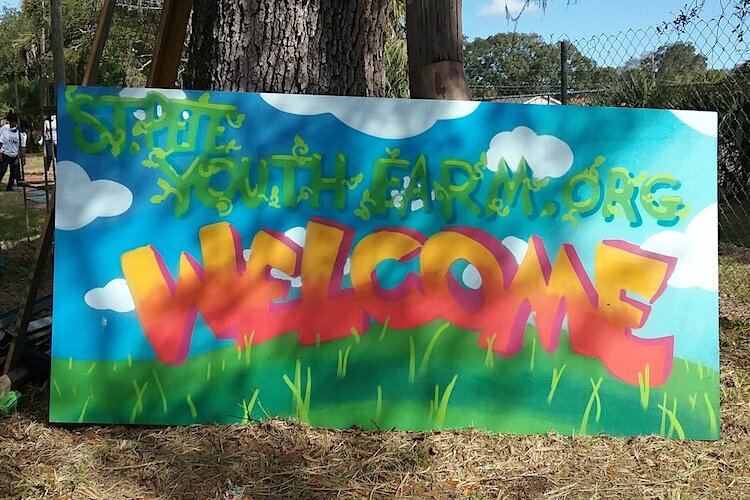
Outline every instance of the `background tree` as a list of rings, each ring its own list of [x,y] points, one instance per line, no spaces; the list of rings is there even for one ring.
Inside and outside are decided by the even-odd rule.
[[[544,42],[543,38],[536,34],[514,33],[501,33],[485,38],[477,38],[465,46],[465,64],[468,76],[473,86],[484,90],[481,94],[488,97],[494,92],[500,95],[506,93],[535,92],[549,88],[554,84],[559,86],[560,56],[559,49],[555,46]]]
[[[339,0],[195,0],[185,82],[188,87],[200,89],[381,96],[385,93],[384,51],[391,0],[349,0],[344,7]]]
[[[486,38],[477,38],[466,44],[464,53],[466,71],[471,86],[477,96],[483,98],[531,93],[554,93],[559,90],[560,80],[560,48],[558,43],[547,43],[539,34],[513,33],[500,33]],[[593,59],[585,56],[573,45],[569,43],[569,84],[571,88],[586,88],[601,79],[601,70]]]
[[[707,68],[707,58],[698,52],[693,44],[682,42],[677,42],[672,44],[662,46],[657,49],[654,57],[657,78],[668,81],[674,81],[679,75],[700,74],[705,72]]]
[[[47,0],[24,0],[21,9],[3,9],[0,13],[0,45],[3,49],[0,53],[0,116],[17,107],[22,122],[38,139],[42,116],[42,105],[51,104],[49,96],[53,95],[52,63],[50,50],[50,14]],[[142,86],[145,82],[159,19],[159,11],[130,9],[118,7],[101,62],[99,84],[109,86]],[[68,83],[80,83],[103,0],[63,0],[64,29],[63,36],[65,44],[64,56]],[[35,147],[36,141],[29,141],[30,146]]]
[[[637,58],[633,58],[626,63],[624,70],[639,70],[649,74],[654,78],[662,81],[693,80],[697,77],[705,76],[707,71],[707,58],[698,52],[696,48],[692,43],[684,42],[677,42],[660,46],[655,52],[648,52]]]
[[[22,59],[22,48],[17,42],[18,34],[26,31],[27,22],[19,11],[5,8],[0,15],[0,45],[6,49],[0,52],[0,116],[5,116],[7,112],[16,107],[16,92],[21,103],[26,107],[38,105],[38,88],[34,86],[37,80],[32,72],[30,79],[25,59]],[[24,123],[29,116],[22,113],[21,118]],[[28,50],[38,52],[38,47],[28,47]]]
[[[385,48],[385,96],[392,98],[409,98],[409,75],[406,33],[406,0],[393,0],[389,25],[390,27]]]

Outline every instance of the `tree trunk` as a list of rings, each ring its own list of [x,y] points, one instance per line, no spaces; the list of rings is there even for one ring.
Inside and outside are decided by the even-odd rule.
[[[53,58],[54,79],[56,87],[57,86],[66,84],[66,76],[64,54],[63,21],[62,8],[62,0],[50,0],[51,38]]]
[[[412,0],[408,2],[406,20],[411,98],[446,99],[472,99],[463,68],[463,38],[461,8],[463,0]]]
[[[189,59],[185,77],[186,87],[213,90],[348,95],[382,96],[385,90],[384,51],[387,20],[392,0],[195,0],[192,20],[193,26],[189,48]]]

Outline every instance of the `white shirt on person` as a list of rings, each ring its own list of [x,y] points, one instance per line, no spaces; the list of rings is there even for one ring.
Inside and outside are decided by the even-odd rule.
[[[26,148],[26,135],[19,132],[18,128],[12,129],[9,126],[0,128],[0,144],[2,144],[0,151],[3,154],[12,157],[19,157],[20,148]]]
[[[57,143],[57,128],[56,117],[54,114],[50,120],[45,120],[44,125],[44,130],[45,140],[52,143],[56,145]]]

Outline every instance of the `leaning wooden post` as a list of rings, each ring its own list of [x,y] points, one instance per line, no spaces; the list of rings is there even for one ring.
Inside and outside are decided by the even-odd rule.
[[[174,88],[176,80],[193,2],[192,0],[164,0],[159,28],[153,54],[148,81],[148,87]]]

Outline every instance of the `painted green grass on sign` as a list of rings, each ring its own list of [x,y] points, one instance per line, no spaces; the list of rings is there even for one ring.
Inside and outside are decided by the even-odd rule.
[[[245,348],[230,347],[190,358],[179,367],[129,358],[126,363],[120,361],[53,359],[50,419],[59,422],[125,423],[153,424],[244,423],[270,417],[297,418],[322,427],[394,428],[408,430],[475,427],[498,432],[539,433],[554,431],[564,434],[659,434],[671,438],[718,439],[718,372],[688,361],[676,360],[669,380],[661,387],[647,389],[649,374],[645,371],[638,386],[628,385],[612,377],[599,361],[571,352],[565,334],[556,352],[548,353],[539,343],[534,328],[528,326],[523,350],[513,357],[490,356],[478,343],[478,334],[440,321],[408,331],[375,324],[366,332],[314,346],[300,347],[294,333]]]

